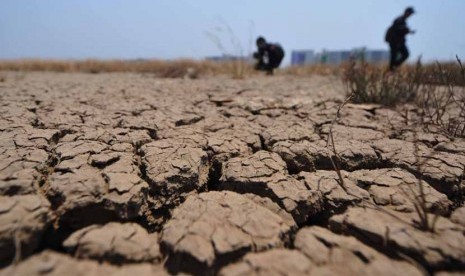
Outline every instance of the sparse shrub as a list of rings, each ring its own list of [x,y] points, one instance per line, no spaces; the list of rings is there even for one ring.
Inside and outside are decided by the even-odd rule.
[[[413,109],[417,114],[408,121],[409,125],[432,132],[440,132],[449,136],[465,137],[465,71],[460,60],[457,56],[457,63],[454,67],[450,64],[444,65],[437,62],[433,67],[429,64],[426,70],[421,64],[419,59],[415,67],[407,66],[395,73],[386,74],[382,68],[370,65],[362,61],[350,63],[344,71],[344,82],[347,88],[348,100],[358,103],[375,103],[387,106],[398,106],[402,110],[402,104],[410,103],[417,107]],[[429,156],[421,157],[419,151],[419,140],[415,131],[414,143],[415,147],[415,163],[420,176],[416,184],[405,184],[406,190],[405,195],[413,205],[419,220],[414,221],[414,225],[421,230],[434,233],[437,220],[439,216],[431,213],[428,209],[424,184],[422,180],[422,169],[427,161],[434,157],[435,151]],[[333,160],[334,171],[339,172],[337,153],[334,146],[333,134],[330,130],[327,144],[329,155]],[[339,108],[334,122],[338,119],[343,103]],[[343,187],[343,180],[338,172],[341,185]]]
[[[422,84],[439,85],[444,85],[465,86],[465,81],[463,77],[463,67],[454,62],[440,63],[439,62],[428,64],[423,66],[423,71],[421,80]],[[447,75],[446,77],[443,75]]]
[[[344,70],[343,78],[348,94],[353,94],[352,102],[359,103],[375,103],[387,106],[394,106],[398,104],[411,102],[415,100],[419,91],[422,68],[420,60],[418,62],[414,70],[407,70],[395,73],[387,72],[383,67],[369,64],[364,61],[354,61],[350,62]]]
[[[427,131],[434,131],[439,130],[444,134],[454,137],[465,137],[465,86],[461,85],[465,82],[465,71],[460,60],[457,56],[457,64],[453,67],[449,65],[445,67],[437,62],[433,77],[440,85],[423,84],[421,88],[421,92],[418,96],[417,101],[419,108],[420,123]],[[461,81],[457,79],[457,72],[461,72]]]
[[[423,66],[419,59],[415,66],[410,65],[402,68],[397,72],[393,73],[387,72],[382,67],[369,64],[363,61],[351,61],[343,70],[343,80],[348,94],[353,94],[352,102],[359,103],[374,103],[386,106],[398,106],[408,103],[414,104],[417,108],[418,122],[412,122],[431,132],[440,131],[448,136],[465,137],[465,71],[459,58],[457,56],[457,64],[448,63],[444,64],[439,63]]]

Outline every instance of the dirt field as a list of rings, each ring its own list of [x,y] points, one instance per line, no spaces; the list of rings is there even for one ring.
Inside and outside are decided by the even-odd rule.
[[[28,73],[3,73],[0,93],[0,275],[163,275],[181,273],[205,275],[421,275],[426,273],[449,275],[465,272],[465,209],[463,202],[465,187],[465,140],[452,140],[442,135],[419,132],[408,125],[408,118],[392,110],[372,105],[346,105],[333,131],[344,182],[342,186],[327,154],[326,139],[338,106],[344,99],[343,84],[334,77],[255,77],[244,81],[218,77],[194,80],[174,79],[157,79],[150,75],[132,74]],[[418,217],[414,204],[422,191],[424,205],[431,213],[430,221],[437,219],[434,234],[417,228]]]

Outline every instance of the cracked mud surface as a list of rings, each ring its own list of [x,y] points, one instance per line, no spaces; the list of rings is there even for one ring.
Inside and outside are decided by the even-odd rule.
[[[425,133],[412,127],[400,113],[380,106],[347,104],[333,129],[337,158],[344,186],[333,169],[325,143],[338,106],[344,99],[343,86],[338,79],[330,77],[256,77],[245,80],[232,80],[220,77],[195,80],[161,79],[139,74],[73,74],[29,73],[21,78],[8,78],[0,86],[0,275],[168,275],[172,274],[223,275],[419,275],[425,274],[450,275],[465,272],[465,140],[448,138],[438,133]],[[435,221],[435,233],[420,231],[414,203],[422,192],[431,221]]]

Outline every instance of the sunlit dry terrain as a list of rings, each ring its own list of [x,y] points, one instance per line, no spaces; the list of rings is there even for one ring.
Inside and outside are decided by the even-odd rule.
[[[342,80],[333,76],[288,76],[283,74],[273,77],[256,75],[240,80],[219,76],[168,79],[156,78],[152,74],[110,73],[2,72],[0,78],[0,253],[1,275],[160,275],[182,273],[202,275],[419,275],[430,273],[444,275],[465,270],[465,209],[463,205],[465,165],[465,140],[411,128],[408,121],[415,108],[408,115],[374,104],[348,104],[344,106],[333,130],[337,166],[341,169],[339,177],[330,158],[333,152],[327,145],[327,138],[338,107],[346,99]],[[434,228],[426,229],[419,227],[418,196]]]

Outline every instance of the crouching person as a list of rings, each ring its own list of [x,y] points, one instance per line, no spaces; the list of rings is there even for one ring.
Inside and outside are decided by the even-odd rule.
[[[257,61],[256,66],[255,64],[255,69],[261,71],[265,71],[268,75],[272,75],[274,70],[279,67],[284,57],[284,51],[282,47],[278,44],[267,43],[263,37],[259,37],[256,41],[258,51],[254,53],[254,57]]]

